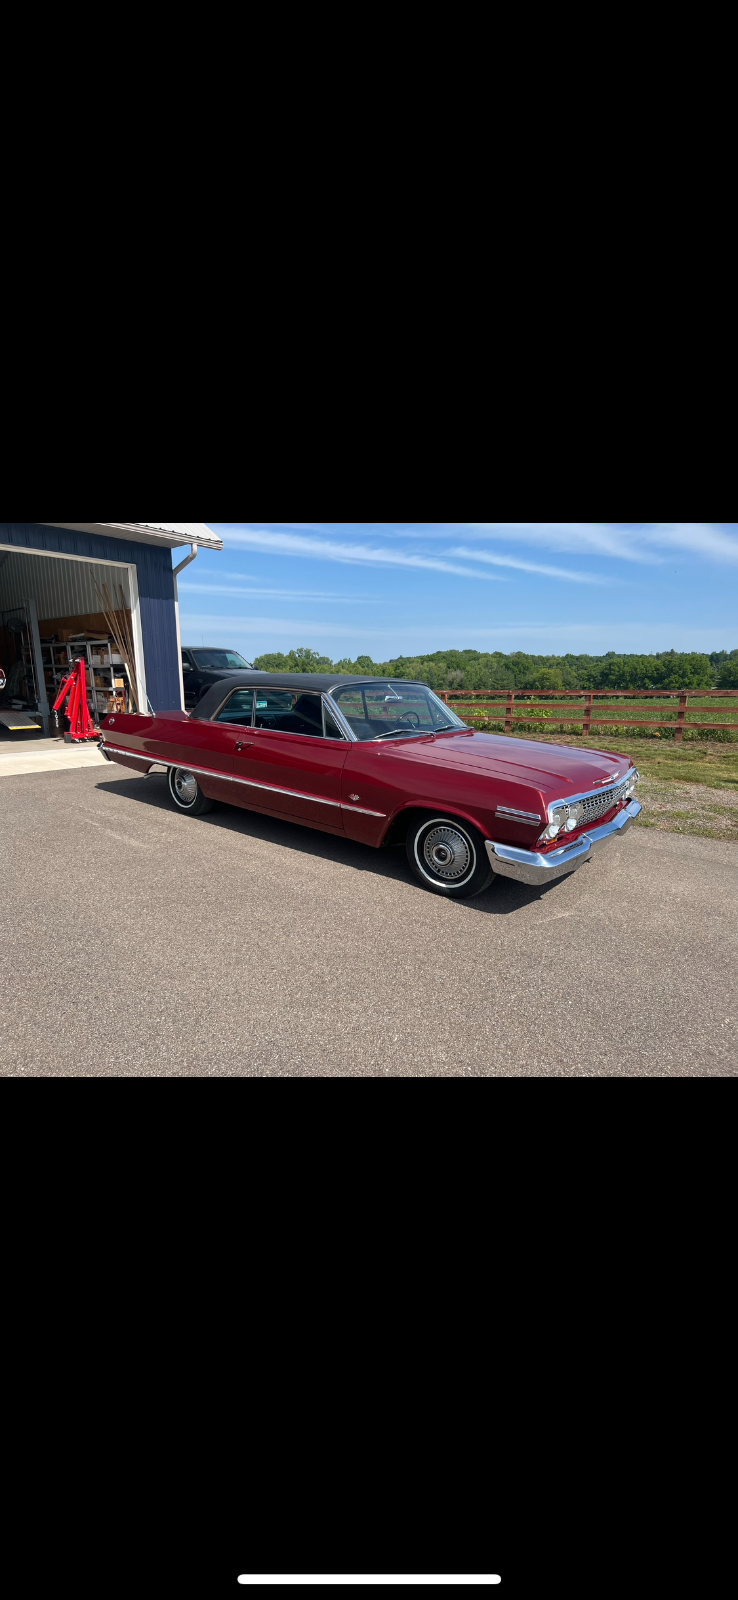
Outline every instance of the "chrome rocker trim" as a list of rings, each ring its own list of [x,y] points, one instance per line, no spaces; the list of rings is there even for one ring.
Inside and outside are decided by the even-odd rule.
[[[591,829],[571,844],[559,848],[549,854],[545,854],[487,840],[485,844],[490,863],[494,872],[532,886],[541,886],[575,870],[591,857],[594,849],[615,835],[626,832],[643,808],[637,800],[631,800],[615,819],[610,822]]]
[[[174,762],[163,757],[147,755],[127,748],[101,743],[101,750],[108,760],[107,751],[141,762],[147,766],[163,766],[197,773],[223,781],[273,793],[286,795],[337,809],[343,809],[349,812],[381,818],[384,818],[385,814],[357,806],[331,800],[317,795],[280,787],[242,778],[216,769],[212,769],[193,763]]]

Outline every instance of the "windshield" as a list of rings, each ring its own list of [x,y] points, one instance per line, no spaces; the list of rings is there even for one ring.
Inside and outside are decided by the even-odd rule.
[[[249,670],[249,664],[235,651],[223,649],[200,649],[192,651],[196,666],[202,669],[221,670]]]
[[[362,741],[424,735],[439,731],[464,729],[466,725],[427,688],[419,685],[388,681],[383,683],[350,685],[335,690],[332,695],[357,738]]]

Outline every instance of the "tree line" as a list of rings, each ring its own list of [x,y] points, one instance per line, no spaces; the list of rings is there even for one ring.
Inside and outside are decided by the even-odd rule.
[[[432,689],[549,690],[701,689],[738,688],[738,649],[703,653],[670,651],[646,655],[607,653],[601,656],[569,653],[563,656],[533,655],[522,651],[513,653],[447,650],[416,657],[401,656],[378,664],[368,654],[335,662],[305,646],[285,652],[264,654],[253,661],[256,669],[272,672],[324,672],[409,680],[425,683]]]

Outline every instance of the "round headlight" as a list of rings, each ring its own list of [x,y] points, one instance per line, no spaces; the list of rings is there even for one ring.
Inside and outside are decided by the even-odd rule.
[[[578,825],[578,819],[574,816],[570,816],[567,820],[565,826],[565,830],[571,832],[575,830]]]
[[[560,828],[558,823],[551,823],[546,828],[542,837],[545,839],[553,839],[557,837]]]

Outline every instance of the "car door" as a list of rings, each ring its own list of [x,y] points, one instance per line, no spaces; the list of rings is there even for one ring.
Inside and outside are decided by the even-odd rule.
[[[235,752],[234,771],[240,803],[342,834],[341,774],[350,747],[324,705],[321,694],[313,691],[305,692],[270,687],[256,690],[254,725]]]

